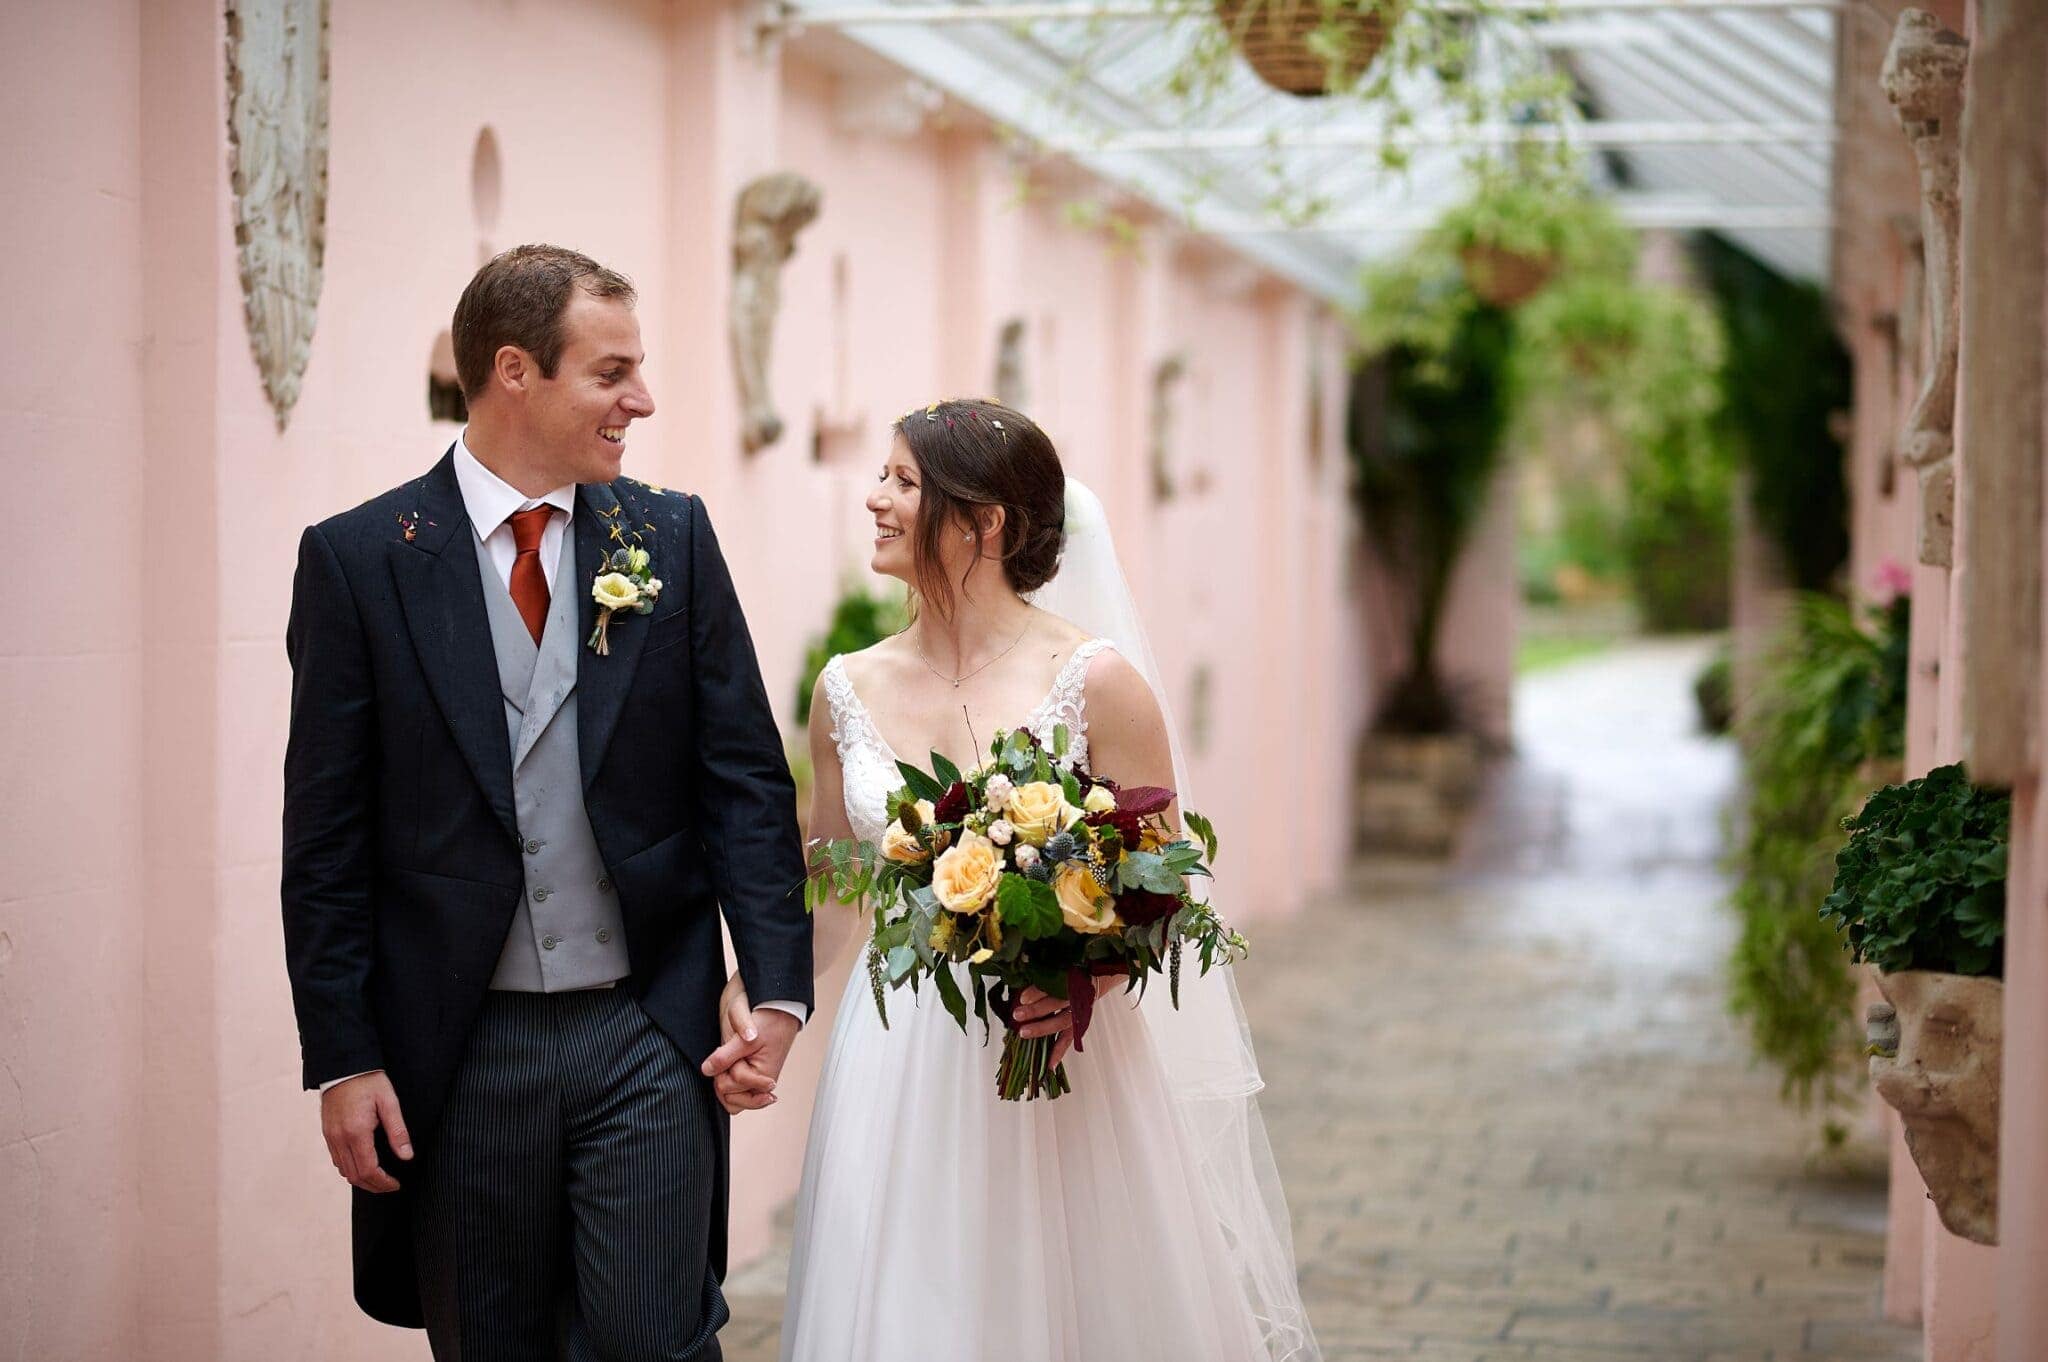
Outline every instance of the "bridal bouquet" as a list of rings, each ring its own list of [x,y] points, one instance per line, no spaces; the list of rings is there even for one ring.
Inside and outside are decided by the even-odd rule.
[[[1092,1013],[1094,976],[1121,976],[1140,995],[1152,975],[1164,972],[1177,1007],[1184,948],[1196,950],[1202,972],[1244,953],[1246,941],[1185,888],[1189,876],[1208,876],[1218,847],[1213,827],[1196,812],[1183,815],[1196,842],[1176,833],[1163,818],[1176,794],[1159,787],[1121,788],[1080,768],[1068,754],[1068,731],[1060,726],[1050,750],[1025,730],[996,734],[989,761],[967,774],[935,752],[930,773],[898,761],[905,785],[889,797],[890,822],[879,846],[850,839],[821,843],[814,848],[806,902],[869,900],[875,921],[866,959],[877,1009],[886,1028],[888,989],[929,983],[963,1031],[970,1006],[988,1034],[991,1011],[1006,1024],[996,1083],[1003,1100],[1059,1096],[1072,1089],[1062,1066],[1050,1062],[1057,1037],[1019,1038],[1011,1021],[1019,993],[1032,986],[1071,1002],[1073,1049],[1082,1052]]]

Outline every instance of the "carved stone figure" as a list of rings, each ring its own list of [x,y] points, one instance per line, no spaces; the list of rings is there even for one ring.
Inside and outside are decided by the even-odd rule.
[[[1902,1114],[1907,1144],[1946,1229],[1979,1244],[1996,1244],[1998,1239],[1997,1196],[2003,989],[1999,979],[1909,970],[1876,977],[1887,1003],[1872,1004],[1867,1015],[1871,1073],[1878,1095]]]
[[[1926,301],[1931,326],[1932,352],[1920,392],[1899,440],[1899,457],[1921,471],[1922,503],[1919,556],[1926,563],[1949,567],[1953,557],[1953,426],[1959,337],[1957,323],[1962,90],[1969,53],[1967,42],[1923,10],[1908,8],[1901,13],[1883,64],[1881,82],[1912,147],[1919,170]]]
[[[1163,503],[1174,498],[1177,488],[1174,474],[1175,424],[1175,390],[1186,373],[1187,361],[1185,354],[1177,353],[1159,361],[1152,374],[1150,410],[1150,466],[1152,489],[1155,501]]]
[[[327,0],[229,0],[226,6],[229,156],[239,271],[252,352],[281,431],[287,424],[308,358],[323,275],[329,96]]]
[[[997,402],[1014,410],[1023,411],[1027,402],[1024,345],[1026,326],[1025,319],[1012,317],[1003,323],[999,332],[994,387]]]
[[[796,235],[819,215],[822,198],[819,187],[799,174],[782,172],[755,179],[743,189],[737,201],[734,242],[734,276],[730,330],[741,411],[741,436],[744,449],[750,454],[776,441],[785,425],[775,408],[769,385],[769,364],[774,320],[779,310],[781,269],[794,252]]]

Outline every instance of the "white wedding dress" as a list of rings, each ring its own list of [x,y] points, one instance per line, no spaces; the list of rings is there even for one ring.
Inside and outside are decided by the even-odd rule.
[[[819,1088],[798,1199],[781,1350],[783,1362],[1270,1362],[1315,1356],[1304,1326],[1262,1324],[1254,1290],[1199,1167],[1198,1142],[1177,1104],[1145,1019],[1120,990],[1102,996],[1081,1052],[1066,1059],[1073,1090],[1057,1100],[1002,1102],[994,1091],[1001,1022],[986,1046],[978,1021],[964,1035],[930,989],[887,993],[889,1027],[879,1020],[864,961],[859,955],[845,985]],[[837,657],[822,673],[842,767],[846,808],[855,837],[878,842],[884,832],[886,795],[902,784],[891,752]],[[1087,757],[1087,665],[1110,641],[1098,638],[1079,646],[1026,726],[1050,746],[1054,725],[1065,723],[1080,761]]]

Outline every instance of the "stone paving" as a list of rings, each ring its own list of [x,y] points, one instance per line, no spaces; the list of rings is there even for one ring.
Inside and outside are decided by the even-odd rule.
[[[1269,1084],[1263,1105],[1295,1217],[1301,1282],[1330,1362],[1397,1357],[1433,1362],[1918,1362],[1919,1333],[1880,1320],[1884,1163],[1874,1136],[1859,1131],[1844,1152],[1824,1152],[1815,1120],[1780,1105],[1771,1073],[1753,1068],[1723,1005],[1720,965],[1733,927],[1718,905],[1719,810],[1734,775],[1728,747],[1691,736],[1690,680],[1706,649],[1686,642],[1635,645],[1523,681],[1517,692],[1518,749],[1476,814],[1459,861],[1448,867],[1365,865],[1347,888],[1287,924],[1261,923],[1241,980]],[[723,1336],[730,1362],[774,1359],[783,1257],[778,1249],[729,1283],[736,1318]]]

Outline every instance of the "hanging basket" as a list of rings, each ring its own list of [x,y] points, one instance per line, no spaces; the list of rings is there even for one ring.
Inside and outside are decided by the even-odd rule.
[[[1529,255],[1481,245],[1463,247],[1459,255],[1466,281],[1476,295],[1490,305],[1505,309],[1517,306],[1535,295],[1548,283],[1555,269],[1555,259],[1548,254]]]
[[[1370,66],[1385,45],[1401,0],[1213,0],[1215,15],[1255,73],[1272,88],[1300,97],[1318,97],[1330,92],[1333,65],[1310,42],[1311,36],[1326,28],[1341,45],[1342,57],[1333,71],[1339,85],[1353,81]]]

